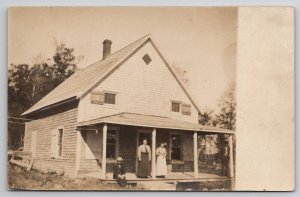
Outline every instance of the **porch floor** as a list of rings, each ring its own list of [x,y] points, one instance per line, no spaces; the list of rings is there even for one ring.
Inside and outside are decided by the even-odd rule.
[[[198,181],[203,180],[207,181],[224,180],[230,180],[230,178],[226,176],[216,175],[218,174],[203,173],[199,173],[198,178],[194,178],[193,173],[194,172],[183,172],[185,173],[179,172],[172,172],[167,175],[166,178],[137,178],[135,173],[126,173],[126,177],[127,181],[175,181],[190,181],[188,182],[194,181]],[[81,174],[81,177],[88,177],[101,179],[101,173],[99,172],[87,172],[83,174]],[[114,181],[112,173],[107,173],[105,182],[106,181]]]

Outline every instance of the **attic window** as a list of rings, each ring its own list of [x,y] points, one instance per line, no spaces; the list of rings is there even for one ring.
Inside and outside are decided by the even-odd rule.
[[[115,98],[116,94],[112,93],[105,93],[105,95],[104,102],[108,104],[115,104]]]
[[[189,104],[185,104],[183,103],[181,107],[181,111],[183,115],[191,115],[191,105]]]
[[[174,112],[180,112],[180,102],[172,101],[171,104],[171,111]]]
[[[102,92],[97,91],[93,91],[92,93],[91,91],[91,96],[90,100],[91,98],[91,103],[93,104],[97,104],[101,105],[104,104],[104,93]]]
[[[152,60],[151,59],[149,55],[147,54],[146,53],[143,57],[144,62],[148,65]]]

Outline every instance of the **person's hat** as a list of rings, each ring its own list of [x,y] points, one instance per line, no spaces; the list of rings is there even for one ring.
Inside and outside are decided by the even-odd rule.
[[[118,157],[117,160],[118,161],[123,161],[122,157]]]

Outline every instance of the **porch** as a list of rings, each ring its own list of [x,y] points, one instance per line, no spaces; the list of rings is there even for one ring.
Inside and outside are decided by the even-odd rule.
[[[223,180],[225,179],[230,180],[230,178],[229,177],[215,174],[205,173],[198,173],[198,177],[196,180],[194,177],[194,173],[192,172],[171,172],[164,178],[156,178],[158,177],[152,178],[137,178],[135,173],[126,173],[126,179],[128,182],[145,181],[202,181]],[[102,175],[101,172],[88,172],[86,173],[81,175],[81,177],[85,177],[98,178],[104,181],[104,180],[108,182],[114,181],[115,183],[115,179],[113,179],[113,174],[110,172],[107,173],[105,179],[102,179]]]
[[[112,181],[112,168],[116,161],[115,159],[119,156],[123,157],[126,168],[126,176],[129,181],[178,181],[176,180],[185,181],[223,179],[234,178],[232,131],[211,127],[207,127],[182,121],[174,120],[164,117],[151,116],[123,113],[112,116],[84,122],[78,124],[76,158],[76,172],[78,176],[91,177],[98,178],[104,181]],[[208,172],[202,170],[205,162],[199,160],[199,140],[208,135],[227,135],[229,149],[228,170],[227,176],[220,175],[220,173]],[[140,145],[143,138],[148,138],[149,144],[151,148],[151,179],[144,179],[136,178],[137,158],[137,147]],[[168,163],[171,168],[166,179],[156,178],[156,149],[161,142],[167,142],[169,146],[167,147],[168,153],[167,155]],[[84,169],[87,162],[93,163],[94,169]]]

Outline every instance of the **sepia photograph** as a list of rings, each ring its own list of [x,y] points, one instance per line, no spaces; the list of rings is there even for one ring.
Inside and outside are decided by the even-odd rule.
[[[8,156],[8,190],[81,190],[104,191],[236,191],[238,158],[237,153],[238,146],[237,125],[239,104],[236,92],[239,85],[237,81],[238,55],[237,49],[238,45],[238,7],[9,7],[8,12]]]

